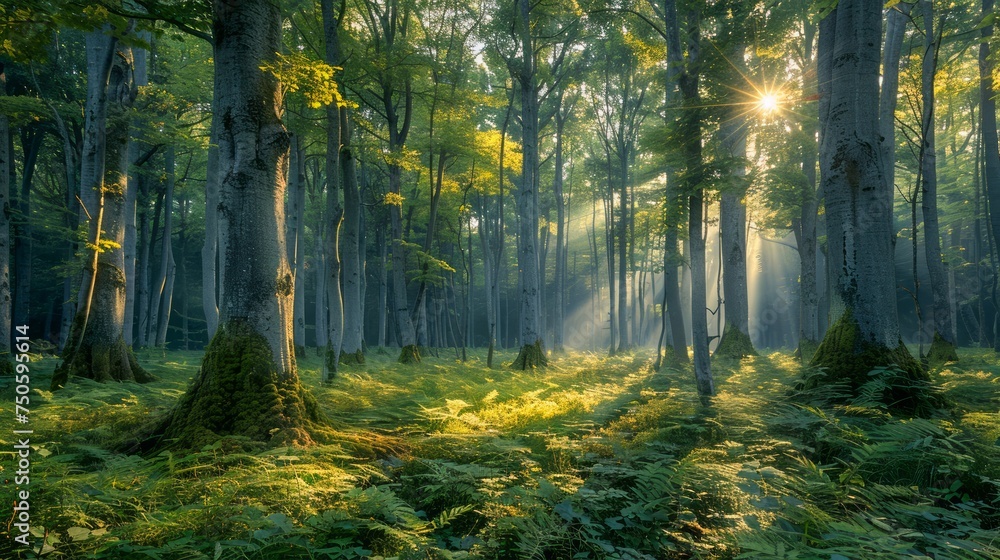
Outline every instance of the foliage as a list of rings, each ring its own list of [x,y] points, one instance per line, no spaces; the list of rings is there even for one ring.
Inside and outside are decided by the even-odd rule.
[[[609,359],[578,353],[549,366],[545,374],[487,369],[478,353],[466,364],[438,359],[402,367],[376,352],[329,384],[320,384],[319,358],[305,358],[300,374],[333,424],[326,443],[308,448],[265,448],[223,439],[189,451],[164,451],[144,456],[115,451],[176,402],[200,358],[197,353],[141,354],[159,380],[145,385],[79,382],[55,394],[34,389],[32,504],[36,546],[26,557],[67,558],[512,558],[857,558],[927,557],[956,559],[996,557],[1000,523],[1000,416],[996,412],[997,362],[991,354],[962,351],[963,370],[934,371],[933,380],[958,408],[924,419],[896,419],[877,401],[842,402],[843,386],[818,384],[809,390],[795,389],[800,367],[794,358],[780,354],[717,362],[718,394],[709,404],[698,399],[690,374],[672,370],[653,374],[645,357],[631,354]],[[50,358],[33,360],[33,379],[45,381],[55,361]]]

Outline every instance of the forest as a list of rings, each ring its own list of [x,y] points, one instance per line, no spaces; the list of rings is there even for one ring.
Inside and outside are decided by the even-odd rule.
[[[669,559],[995,559],[1000,557],[1000,153],[997,116],[1000,43],[993,0],[0,0],[0,474],[3,498],[0,557],[71,559]]]

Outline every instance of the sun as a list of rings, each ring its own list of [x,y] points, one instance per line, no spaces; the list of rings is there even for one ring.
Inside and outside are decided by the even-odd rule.
[[[773,113],[779,109],[780,101],[777,95],[771,92],[762,92],[757,101],[758,110],[765,115]]]

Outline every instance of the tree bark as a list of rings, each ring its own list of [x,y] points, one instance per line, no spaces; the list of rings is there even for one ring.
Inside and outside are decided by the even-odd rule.
[[[935,36],[933,6],[931,0],[921,0],[920,4],[924,23],[924,48],[922,64],[922,143],[920,151],[921,180],[924,227],[925,255],[931,285],[934,335],[927,359],[931,366],[941,365],[946,362],[958,360],[954,335],[947,276],[941,250],[941,240],[937,202],[937,180],[935,130],[934,86],[937,63],[938,40]]]
[[[0,371],[10,374],[13,370],[13,362],[11,358],[11,348],[12,308],[10,274],[10,258],[11,230],[10,215],[11,211],[10,198],[10,184],[13,155],[10,149],[11,136],[8,116],[0,113]],[[6,97],[6,75],[0,63],[0,98]]]
[[[361,249],[361,216],[362,208],[356,167],[355,148],[351,143],[352,131],[347,108],[341,108],[341,124],[342,144],[340,157],[342,167],[344,198],[343,253],[344,338],[339,358],[343,364],[363,364],[365,360],[363,348],[363,327],[364,305],[362,287],[364,281]]]
[[[213,94],[213,112],[211,121],[206,176],[205,199],[205,240],[201,250],[202,278],[202,308],[205,316],[208,340],[212,340],[219,326],[219,313],[218,300],[216,296],[219,277],[219,272],[217,263],[219,252],[219,183],[221,178],[219,167],[219,134],[220,124],[217,111],[218,103],[217,95]]]
[[[288,264],[284,236],[284,200],[289,151],[288,135],[281,121],[281,92],[276,79],[259,67],[273,60],[281,42],[281,19],[279,6],[269,0],[246,0],[238,3],[215,2],[213,20],[216,47],[215,80],[218,88],[219,146],[221,178],[219,212],[222,237],[226,239],[223,256],[225,271],[219,329],[207,350],[199,376],[173,412],[163,432],[165,441],[176,440],[173,445],[195,448],[231,434],[280,445],[305,445],[313,442],[308,430],[321,420],[316,402],[299,384],[292,341],[292,304],[293,278]]]
[[[901,341],[896,310],[892,215],[892,192],[886,182],[884,167],[892,162],[883,162],[878,120],[863,115],[878,115],[881,20],[881,2],[874,0],[843,0],[821,23],[819,49],[819,78],[827,99],[820,107],[821,139],[820,164],[827,209],[829,274],[834,300],[831,304],[832,324],[812,360],[813,365],[827,368],[827,379],[846,382],[855,392],[871,380],[869,373],[873,368],[896,365],[909,379],[926,381],[926,376]],[[909,383],[904,385],[894,384],[887,388],[883,397],[892,408],[914,412],[927,406],[927,396],[916,388],[918,384]]]
[[[86,132],[99,146],[88,154],[92,157],[100,157],[107,162],[86,161],[83,168],[103,170],[101,178],[91,177],[90,189],[99,202],[91,204],[97,215],[91,217],[91,235],[95,256],[88,268],[92,267],[81,290],[86,296],[79,308],[64,354],[64,361],[55,371],[51,384],[53,390],[63,387],[71,376],[79,376],[101,381],[148,381],[153,378],[138,365],[123,337],[125,292],[124,253],[125,196],[127,187],[129,122],[128,110],[137,95],[133,80],[131,48],[111,40],[106,47],[115,51],[110,56],[99,52],[98,59],[113,59],[102,93],[104,114],[88,120],[92,127],[101,124],[106,130]]]
[[[538,151],[538,107],[535,51],[531,33],[531,0],[517,0],[517,13],[515,27],[522,55],[518,65],[510,67],[520,90],[522,137],[522,168],[521,183],[518,193],[518,212],[520,217],[517,256],[520,290],[520,322],[519,337],[521,348],[517,357],[512,364],[512,368],[524,370],[547,365],[540,328],[539,289],[540,278],[537,245],[538,221]]]
[[[998,144],[995,90],[993,79],[993,62],[990,56],[990,41],[994,32],[994,24],[983,26],[982,33],[983,40],[980,44],[979,55],[980,87],[980,106],[981,130],[983,146],[983,176],[989,213],[989,230],[994,247],[1000,247],[1000,148]],[[982,0],[982,13],[984,17],[993,13],[994,0]],[[1000,337],[994,331],[994,350],[1000,352]],[[993,306],[997,309],[996,291],[994,287],[993,296]]]

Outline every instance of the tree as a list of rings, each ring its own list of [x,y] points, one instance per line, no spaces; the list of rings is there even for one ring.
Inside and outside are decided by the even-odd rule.
[[[215,3],[214,7],[216,110],[219,116],[220,226],[225,243],[223,256],[226,272],[220,312],[220,327],[208,347],[199,374],[162,429],[162,441],[173,441],[182,446],[198,446],[230,434],[278,444],[308,444],[313,441],[309,431],[320,419],[316,402],[299,384],[292,340],[292,299],[293,281],[284,240],[284,199],[290,142],[281,116],[281,92],[275,74],[261,69],[266,64],[273,64],[280,47],[281,25],[279,6],[271,0],[246,0],[236,4]]]
[[[935,75],[937,71],[937,58],[944,17],[938,25],[938,34],[935,38],[934,14],[933,3],[929,0],[920,0],[924,25],[924,49],[922,61],[922,107],[920,161],[926,260],[930,276],[933,307],[934,337],[928,353],[928,362],[934,366],[958,359],[953,336],[953,325],[947,276],[942,256],[937,198],[938,194],[937,149],[935,142]]]
[[[101,381],[147,381],[153,378],[138,365],[123,336],[125,293],[124,230],[128,164],[129,110],[135,98],[131,49],[117,38],[93,30],[88,36],[88,87],[87,110],[81,179],[81,197],[89,217],[89,241],[92,254],[86,263],[75,320],[63,355],[64,362],[55,370],[51,384],[53,389],[62,388],[73,374]]]
[[[854,392],[871,379],[867,374],[876,367],[895,366],[912,380],[926,380],[926,376],[900,339],[895,300],[895,274],[893,262],[892,192],[886,183],[880,145],[878,119],[862,116],[878,115],[881,18],[881,2],[874,0],[842,0],[820,23],[818,55],[820,94],[820,164],[828,221],[828,272],[834,298],[831,304],[833,323],[813,357],[812,365],[826,368],[828,379],[846,382]],[[895,384],[887,389],[886,402],[899,409],[917,410],[920,406],[920,394],[910,385]]]

